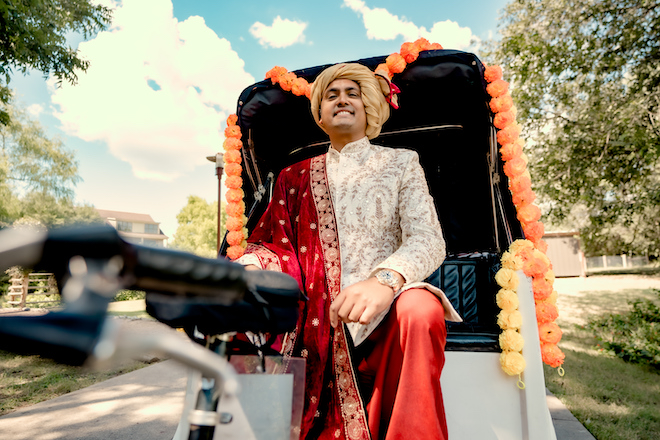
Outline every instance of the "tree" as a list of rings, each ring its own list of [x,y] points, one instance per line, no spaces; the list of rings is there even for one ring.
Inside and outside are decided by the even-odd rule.
[[[213,258],[217,256],[217,218],[218,208],[217,201],[210,203],[198,196],[190,195],[187,203],[177,215],[177,220],[179,225],[174,235],[174,239],[171,245],[172,247],[191,252],[204,257]],[[224,210],[221,216],[225,217]]]
[[[656,0],[517,0],[506,6],[500,23],[502,39],[497,48],[489,54],[490,61],[504,66],[511,81],[513,98],[519,109],[518,118],[527,134],[532,178],[545,203],[550,221],[560,223],[569,218],[574,207],[586,208],[591,218],[581,232],[587,252],[598,252],[598,247],[610,240],[618,243],[616,251],[660,254],[660,73],[660,3]]]
[[[39,123],[29,118],[24,111],[8,104],[6,108],[10,118],[9,125],[0,125],[0,226],[6,226],[20,219],[28,219],[48,227],[70,223],[87,223],[99,221],[98,213],[90,206],[76,206],[73,201],[73,188],[80,179],[74,155],[65,148],[61,140],[48,137]]]
[[[75,84],[77,77],[76,70],[86,71],[90,62],[80,58],[77,51],[67,45],[66,37],[69,32],[80,32],[86,38],[99,31],[104,30],[111,19],[111,10],[106,7],[92,4],[91,0],[0,0],[0,102],[7,104],[11,97],[8,85],[15,70],[25,73],[30,69],[40,70],[46,77],[52,74],[60,82],[65,80]],[[9,113],[0,108],[0,124],[7,124],[9,120]]]

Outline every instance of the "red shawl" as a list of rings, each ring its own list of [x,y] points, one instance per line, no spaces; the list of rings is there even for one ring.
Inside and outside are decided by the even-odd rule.
[[[272,201],[250,237],[247,252],[256,255],[265,269],[282,271],[296,278],[301,288],[309,299],[301,305],[301,313],[296,331],[288,336],[283,349],[285,356],[302,356],[307,360],[306,375],[305,405],[301,430],[301,439],[370,439],[365,408],[358,391],[356,374],[352,366],[346,333],[342,325],[333,330],[329,318],[329,306],[340,290],[341,268],[335,216],[326,173],[325,154],[298,163],[282,171],[275,186]]]

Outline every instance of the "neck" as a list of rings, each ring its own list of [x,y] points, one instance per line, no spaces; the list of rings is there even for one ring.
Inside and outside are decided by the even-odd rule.
[[[340,153],[344,147],[348,144],[364,138],[367,134],[355,135],[347,134],[345,135],[335,135],[330,137],[331,146]]]

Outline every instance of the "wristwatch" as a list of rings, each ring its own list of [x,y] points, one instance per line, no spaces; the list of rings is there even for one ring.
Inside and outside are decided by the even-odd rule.
[[[387,269],[382,269],[375,274],[375,277],[379,283],[392,288],[396,293],[400,289],[399,280],[396,275],[394,271]]]

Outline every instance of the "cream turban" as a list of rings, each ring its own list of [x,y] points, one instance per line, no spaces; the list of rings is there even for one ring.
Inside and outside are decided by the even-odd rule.
[[[319,123],[320,117],[320,106],[323,94],[333,80],[340,79],[347,79],[356,82],[360,87],[362,100],[365,108],[367,124],[366,134],[370,140],[380,135],[382,125],[386,122],[390,114],[390,109],[386,98],[390,93],[389,83],[385,78],[375,74],[368,67],[355,63],[349,64],[337,64],[326,69],[317,77],[311,87],[311,109],[314,119],[319,126],[323,128]]]

